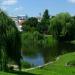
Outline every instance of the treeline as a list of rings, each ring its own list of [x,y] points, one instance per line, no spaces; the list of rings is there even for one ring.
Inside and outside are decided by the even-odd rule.
[[[51,35],[57,39],[57,40],[62,41],[70,41],[75,39],[75,16],[72,16],[68,13],[60,13],[55,16],[51,16],[49,15],[49,11],[46,9],[43,15],[40,20],[39,22],[38,18],[34,17],[31,17],[26,20],[23,24],[23,27],[22,28],[24,32],[31,32],[38,31],[40,34]]]
[[[26,31],[34,32],[32,31],[37,31],[41,33],[42,34],[46,33],[47,35],[48,31],[48,28],[50,24],[50,18],[48,10],[44,10],[46,11],[44,12],[43,17],[37,17],[39,18],[33,17],[31,17],[26,20],[23,24],[23,28],[22,26],[23,31],[28,32]]]

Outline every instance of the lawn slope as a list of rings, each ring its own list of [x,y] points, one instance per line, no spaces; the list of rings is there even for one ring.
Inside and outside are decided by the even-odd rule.
[[[35,74],[29,73],[20,71],[16,71],[8,72],[4,72],[0,71],[0,75],[37,75]]]
[[[59,56],[59,59],[48,65],[44,67],[35,69],[33,70],[28,71],[31,73],[42,75],[75,75],[75,67],[66,66],[67,63],[71,61],[75,60],[75,52],[71,52],[73,53],[70,53]]]

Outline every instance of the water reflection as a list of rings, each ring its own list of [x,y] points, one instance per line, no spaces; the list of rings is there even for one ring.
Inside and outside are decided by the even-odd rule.
[[[41,65],[45,64],[44,63],[43,56],[42,58],[41,54],[38,53],[36,57],[33,58],[31,57],[24,56],[23,60],[28,62],[32,65],[36,66]]]
[[[68,42],[66,43],[59,43],[58,46],[58,51],[61,53],[59,54],[63,54],[69,52],[74,52],[75,50],[75,44],[73,44]]]
[[[34,58],[30,57],[24,57],[26,56],[23,57],[25,61],[27,61],[31,63],[31,64],[38,65],[43,65],[43,64],[51,61],[55,59],[55,57],[59,56],[58,55],[70,52],[74,52],[75,50],[75,44],[69,43],[59,43],[61,42],[55,44],[51,47],[41,47],[40,49],[40,53],[37,53],[37,56],[34,56]]]

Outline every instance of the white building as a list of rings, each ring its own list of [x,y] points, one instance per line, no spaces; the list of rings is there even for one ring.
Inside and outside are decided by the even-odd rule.
[[[25,16],[19,16],[15,17],[11,17],[15,22],[16,23],[16,27],[17,27],[19,31],[22,31],[22,22],[23,24],[25,20]]]

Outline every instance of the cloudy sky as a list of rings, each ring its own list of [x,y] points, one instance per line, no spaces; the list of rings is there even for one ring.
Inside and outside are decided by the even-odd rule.
[[[25,15],[32,16],[38,16],[39,14],[40,13],[44,13],[42,12],[46,9],[49,9],[50,15],[54,15],[59,13],[62,12],[68,12],[73,15],[75,15],[75,0],[0,0],[0,8],[2,8],[4,10],[11,16]]]

